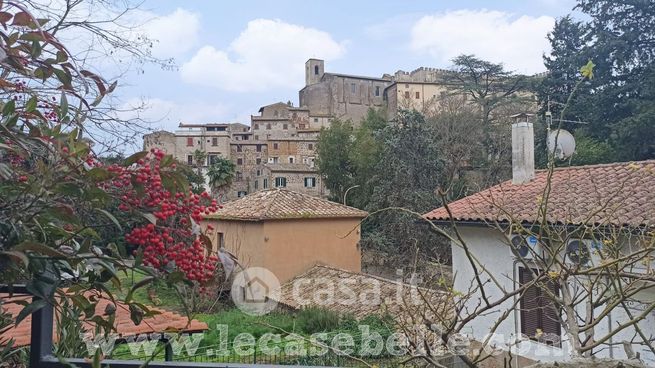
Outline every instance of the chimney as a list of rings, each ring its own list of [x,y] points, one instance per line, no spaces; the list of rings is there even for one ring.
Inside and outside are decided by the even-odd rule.
[[[517,120],[512,125],[512,184],[524,184],[535,178],[534,159],[534,134],[533,123],[528,121],[531,114],[523,113],[511,116]]]

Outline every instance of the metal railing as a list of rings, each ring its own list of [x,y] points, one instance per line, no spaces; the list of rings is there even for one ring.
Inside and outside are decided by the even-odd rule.
[[[68,358],[63,362],[53,354],[54,305],[47,302],[45,306],[32,313],[29,364],[29,368],[63,368],[68,367],[72,364],[80,368],[93,368],[92,362],[84,358]],[[172,367],[187,368],[264,368],[283,367],[286,365],[276,364],[249,364],[245,362],[241,363],[204,362],[172,361],[152,361],[146,366],[150,368],[168,368]],[[138,368],[144,366],[144,360],[130,360],[109,359],[101,361],[101,368]],[[23,286],[16,285],[12,286],[0,285],[0,293],[9,293],[21,295],[30,295],[29,291]],[[319,368],[320,366],[304,365],[305,368]],[[39,297],[33,296],[33,303]],[[169,348],[165,354],[169,356]]]

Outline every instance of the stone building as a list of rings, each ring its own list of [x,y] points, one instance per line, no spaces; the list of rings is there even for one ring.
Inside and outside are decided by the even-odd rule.
[[[392,82],[390,77],[379,78],[332,73],[324,73],[324,60],[310,59],[306,62],[305,77],[306,86],[299,91],[299,105],[310,110],[312,116],[328,118],[349,119],[356,123],[360,121],[366,114],[369,108],[384,108],[383,92]]]
[[[310,109],[294,107],[291,103],[279,102],[259,108],[259,115],[251,115],[251,128],[243,124],[179,124],[180,128],[173,133],[162,131],[155,132],[144,136],[144,149],[158,147],[171,154],[179,161],[199,168],[204,174],[215,157],[224,157],[230,159],[236,166],[235,177],[231,186],[227,191],[225,199],[230,200],[261,190],[275,187],[282,188],[287,187],[299,192],[322,197],[327,195],[314,163],[318,136],[321,127],[327,126],[330,120],[326,117],[310,115]],[[205,162],[195,162],[195,154],[197,150],[206,154]]]

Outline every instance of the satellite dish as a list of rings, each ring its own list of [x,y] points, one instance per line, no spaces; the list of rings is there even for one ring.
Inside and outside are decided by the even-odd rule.
[[[575,151],[576,144],[573,135],[569,132],[563,129],[553,130],[554,131],[549,132],[547,144],[549,153],[554,153],[555,158],[562,160],[570,157]]]

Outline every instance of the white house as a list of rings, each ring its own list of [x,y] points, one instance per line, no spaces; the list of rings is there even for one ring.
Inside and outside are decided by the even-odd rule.
[[[652,247],[653,230],[655,226],[655,160],[648,161],[559,168],[552,173],[545,217],[539,213],[548,180],[548,171],[534,171],[532,124],[524,122],[513,124],[513,179],[459,200],[425,214],[425,218],[448,229],[454,223],[467,249],[468,255],[457,238],[452,241],[452,265],[455,273],[454,288],[463,293],[472,292],[473,297],[466,302],[471,311],[484,302],[478,282],[484,283],[485,298],[493,300],[526,284],[539,271],[536,257],[550,258],[535,236],[516,235],[514,223],[539,235],[539,228],[557,229],[563,252],[562,262],[576,262],[576,270],[591,273],[613,259],[603,257],[604,239],[613,236],[622,251],[645,250],[641,255],[651,256],[655,253],[643,248],[647,242]],[[563,361],[571,358],[572,340],[563,327],[570,319],[545,296],[549,291],[562,298],[563,291],[555,283],[539,287],[533,285],[474,319],[464,330],[479,342],[494,328],[502,347],[527,358],[543,361]],[[655,366],[655,355],[650,348],[636,341],[650,340],[651,348],[655,343],[655,280],[652,258],[644,257],[641,262],[637,262],[622,270],[634,291],[626,303],[615,306],[605,302],[597,289],[590,289],[589,300],[599,301],[594,307],[586,310],[581,302],[572,321],[583,326],[586,318],[596,318],[599,322],[593,326],[594,339],[617,332],[589,351],[596,357],[627,358],[627,351],[633,350],[648,366]],[[576,290],[591,279],[577,276],[567,283]],[[634,326],[622,327],[626,322],[639,317],[638,330]],[[604,282],[605,277],[600,273],[593,281]],[[473,265],[477,268],[480,281],[476,280]],[[505,318],[501,318],[504,311],[510,311]],[[605,307],[612,312],[601,314]],[[639,283],[633,285],[635,274]],[[556,245],[549,243],[550,250]],[[559,269],[554,266],[547,271]]]

